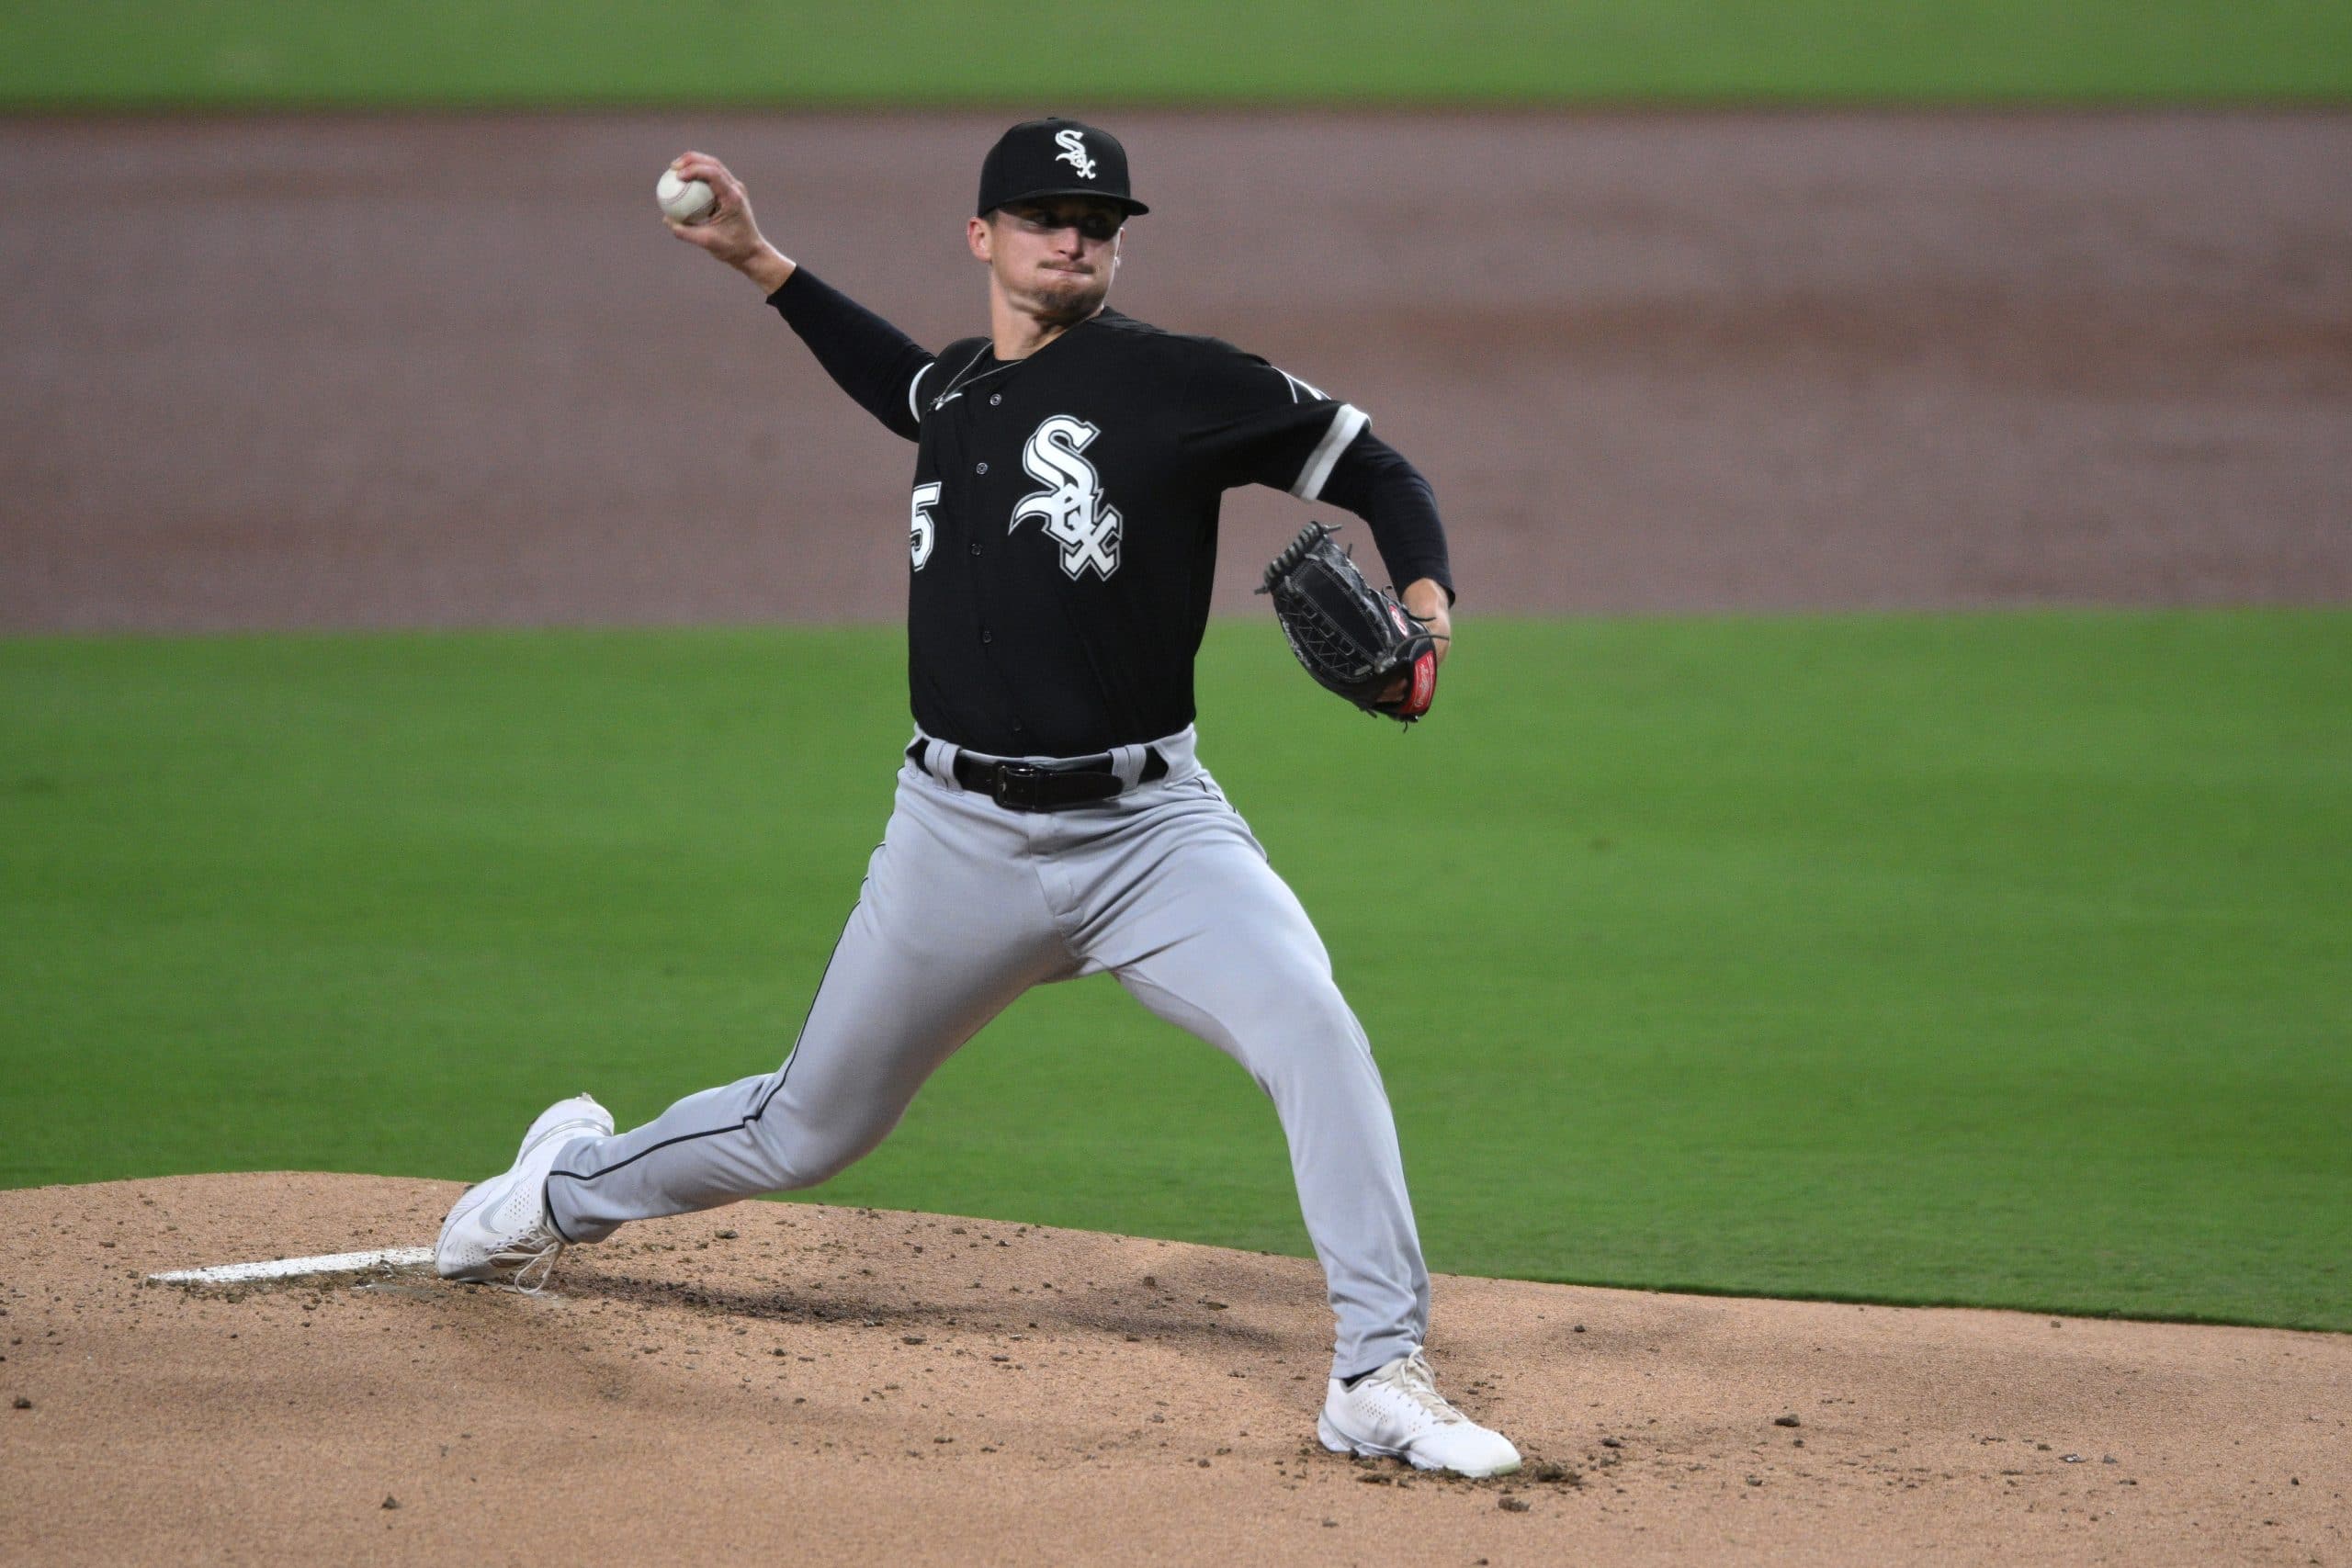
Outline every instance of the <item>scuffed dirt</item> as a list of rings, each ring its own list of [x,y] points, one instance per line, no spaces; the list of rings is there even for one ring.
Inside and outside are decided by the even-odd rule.
[[[931,1215],[759,1203],[643,1226],[567,1258],[555,1294],[537,1299],[413,1275],[202,1291],[144,1282],[161,1269],[428,1242],[456,1185],[350,1176],[249,1174],[0,1192],[0,1557],[25,1562],[667,1561],[777,1556],[808,1562],[2352,1562],[2352,1337],[1649,1294],[1449,1277],[1437,1281],[1433,1355],[1452,1393],[1517,1439],[1531,1462],[1519,1478],[1476,1485],[1324,1454],[1312,1439],[1329,1332],[1312,1263],[1198,1247]]]
[[[1154,212],[1134,224],[1114,302],[1148,321],[1232,337],[1358,405],[1432,477],[1448,519],[1465,614],[2104,604],[2343,603],[2352,580],[2352,114],[2154,111],[2120,114],[1113,115]],[[786,250],[933,346],[980,329],[984,296],[960,236],[980,152],[1016,111],[888,117],[613,116],[9,120],[0,138],[0,631],[899,619],[910,451],[843,399],[747,285],[668,236],[650,198],[655,174],[687,144],[721,153],[749,179],[763,222]],[[1251,491],[1229,504],[1216,604],[1232,613],[1303,513],[1288,499]]]

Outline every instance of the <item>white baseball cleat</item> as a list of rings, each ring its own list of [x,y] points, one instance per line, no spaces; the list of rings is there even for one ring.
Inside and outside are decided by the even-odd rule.
[[[1499,1433],[1480,1427],[1452,1406],[1437,1391],[1426,1355],[1418,1348],[1347,1385],[1332,1378],[1317,1425],[1317,1437],[1327,1450],[1364,1456],[1403,1458],[1419,1469],[1449,1471],[1470,1478],[1490,1478],[1518,1472],[1522,1461],[1516,1448]]]
[[[585,1093],[551,1106],[532,1122],[508,1171],[469,1189],[452,1208],[440,1231],[435,1262],[439,1276],[458,1280],[503,1281],[533,1294],[544,1288],[564,1245],[547,1219],[544,1189],[552,1165],[566,1145],[581,1136],[609,1136],[615,1128],[611,1113]]]

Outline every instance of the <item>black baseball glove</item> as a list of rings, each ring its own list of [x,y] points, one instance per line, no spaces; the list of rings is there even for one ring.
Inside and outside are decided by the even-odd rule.
[[[1426,714],[1434,697],[1437,642],[1425,622],[1404,608],[1393,592],[1374,590],[1326,525],[1311,522],[1267,569],[1260,592],[1271,595],[1284,636],[1299,662],[1318,683],[1366,711],[1411,724]]]

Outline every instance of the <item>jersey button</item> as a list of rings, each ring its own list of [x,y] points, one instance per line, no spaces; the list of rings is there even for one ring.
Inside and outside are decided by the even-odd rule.
[[[989,465],[983,460],[976,465],[975,473],[984,475],[988,472]]]
[[[984,644],[992,643],[992,631],[984,627],[979,633],[979,640]]]
[[[979,556],[982,552],[982,545],[976,540],[969,544],[969,553],[974,556]]]
[[[989,400],[989,405],[993,407],[1001,404],[1001,394],[991,394]]]

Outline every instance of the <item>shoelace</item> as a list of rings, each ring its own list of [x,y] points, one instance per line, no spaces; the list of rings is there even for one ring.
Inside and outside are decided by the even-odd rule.
[[[521,1293],[536,1295],[543,1292],[550,1281],[556,1262],[565,1248],[561,1239],[550,1236],[535,1247],[526,1242],[495,1255],[491,1261],[503,1267],[512,1267],[516,1270],[509,1282],[511,1288]]]
[[[1467,1419],[1435,1389],[1432,1371],[1422,1354],[1416,1352],[1403,1361],[1392,1381],[1393,1384],[1419,1405],[1433,1418],[1442,1424],[1462,1423]]]

